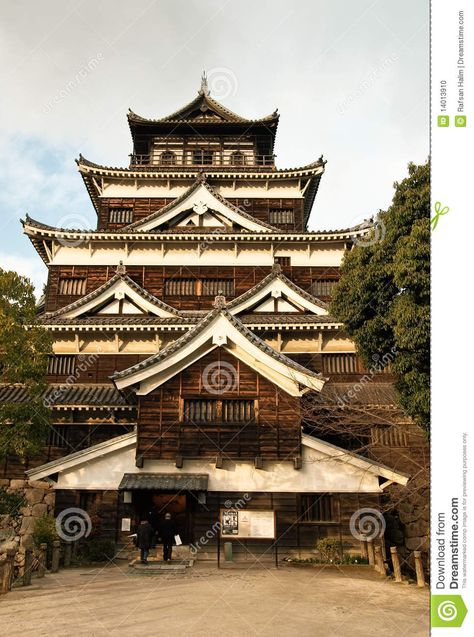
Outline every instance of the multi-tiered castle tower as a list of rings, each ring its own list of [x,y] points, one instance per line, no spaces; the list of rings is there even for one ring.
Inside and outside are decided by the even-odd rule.
[[[363,505],[376,506],[387,484],[406,484],[407,476],[302,430],[301,398],[315,393],[330,410],[364,374],[352,342],[329,312],[327,304],[345,251],[368,230],[363,226],[344,230],[309,232],[306,225],[326,166],[322,158],[300,168],[280,169],[275,166],[274,146],[279,113],[251,121],[232,112],[211,98],[205,79],[195,100],[166,118],[148,119],[129,111],[128,120],[134,145],[129,168],[104,167],[80,157],[77,164],[98,216],[97,230],[74,230],[52,227],[27,217],[23,228],[50,271],[41,321],[54,337],[54,354],[50,362],[47,400],[52,408],[52,432],[43,456],[30,461],[28,477],[53,480],[57,495],[57,509],[76,506],[101,512],[103,530],[117,540],[143,516],[172,510],[177,517],[184,542],[194,542],[219,518],[219,510],[244,497],[247,510],[266,509],[277,511],[277,534],[285,551],[313,548],[318,537],[333,536],[358,546],[348,527],[351,514]],[[373,401],[376,386],[390,387],[388,374],[357,393],[357,400]],[[12,459],[4,469],[10,475],[20,467]],[[216,539],[209,540],[202,554],[211,555]]]

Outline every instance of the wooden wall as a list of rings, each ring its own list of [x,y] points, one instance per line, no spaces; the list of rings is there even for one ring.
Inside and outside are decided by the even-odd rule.
[[[137,283],[156,296],[178,309],[211,309],[215,297],[189,297],[165,296],[164,279],[181,278],[188,279],[194,276],[198,278],[230,278],[234,280],[235,296],[239,296],[254,286],[272,271],[270,267],[241,266],[237,267],[227,266],[187,267],[155,266],[137,266],[127,268],[127,274]],[[59,278],[78,277],[86,279],[86,294],[90,293],[115,275],[115,266],[50,266],[45,311],[53,311],[80,299],[82,297],[59,293]],[[338,279],[339,274],[338,268],[284,266],[282,269],[284,274],[305,291],[311,291],[312,282],[317,279]],[[328,297],[320,296],[321,300],[328,300]]]
[[[178,455],[185,457],[215,457],[221,454],[228,458],[242,458],[253,459],[258,456],[268,459],[285,459],[289,461],[300,454],[301,437],[298,399],[287,394],[272,383],[226,352],[215,350],[148,395],[139,398],[138,436],[137,453],[145,458],[174,458]],[[256,399],[258,414],[255,422],[247,423],[197,424],[182,421],[180,402],[184,397],[196,397],[216,399]],[[235,388],[217,395],[207,390],[203,378],[207,366],[216,369],[220,362],[227,366],[225,371],[233,375],[235,369]]]
[[[256,219],[270,224],[270,209],[293,210],[294,223],[276,226],[283,231],[304,231],[304,200],[289,198],[288,199],[240,198],[229,198],[228,201]],[[109,210],[114,208],[133,209],[133,222],[143,219],[154,212],[158,211],[169,203],[173,201],[173,198],[105,198],[100,200],[100,208],[98,216],[98,230],[116,230],[128,224],[118,223],[109,223]]]

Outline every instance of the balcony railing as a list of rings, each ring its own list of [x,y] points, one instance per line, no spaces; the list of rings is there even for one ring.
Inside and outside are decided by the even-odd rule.
[[[236,169],[247,168],[273,169],[275,166],[275,155],[251,154],[246,154],[235,151],[209,151],[205,150],[199,153],[194,151],[187,152],[184,156],[165,151],[160,154],[130,154],[130,166],[152,166],[159,169],[168,170],[174,167],[187,167],[236,168]]]

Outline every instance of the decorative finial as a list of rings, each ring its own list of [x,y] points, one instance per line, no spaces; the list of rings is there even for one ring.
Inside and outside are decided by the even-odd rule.
[[[209,96],[210,93],[208,85],[207,80],[206,72],[204,70],[201,77],[201,86],[199,92],[200,96],[201,95]]]
[[[119,264],[116,269],[116,274],[123,275],[126,273],[126,267],[123,263],[123,261],[120,261]]]
[[[274,262],[272,266],[272,271],[275,273],[280,274],[282,271],[281,264],[277,262]]]
[[[222,309],[226,308],[226,297],[223,295],[221,290],[219,290],[219,293],[215,298],[213,305],[216,309]]]

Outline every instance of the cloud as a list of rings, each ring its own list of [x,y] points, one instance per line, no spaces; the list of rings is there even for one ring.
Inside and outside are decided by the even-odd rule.
[[[8,271],[14,271],[21,275],[29,278],[35,287],[35,294],[38,299],[42,295],[43,286],[47,279],[47,268],[38,257],[27,257],[16,254],[11,254],[3,252],[0,252],[0,267]]]

